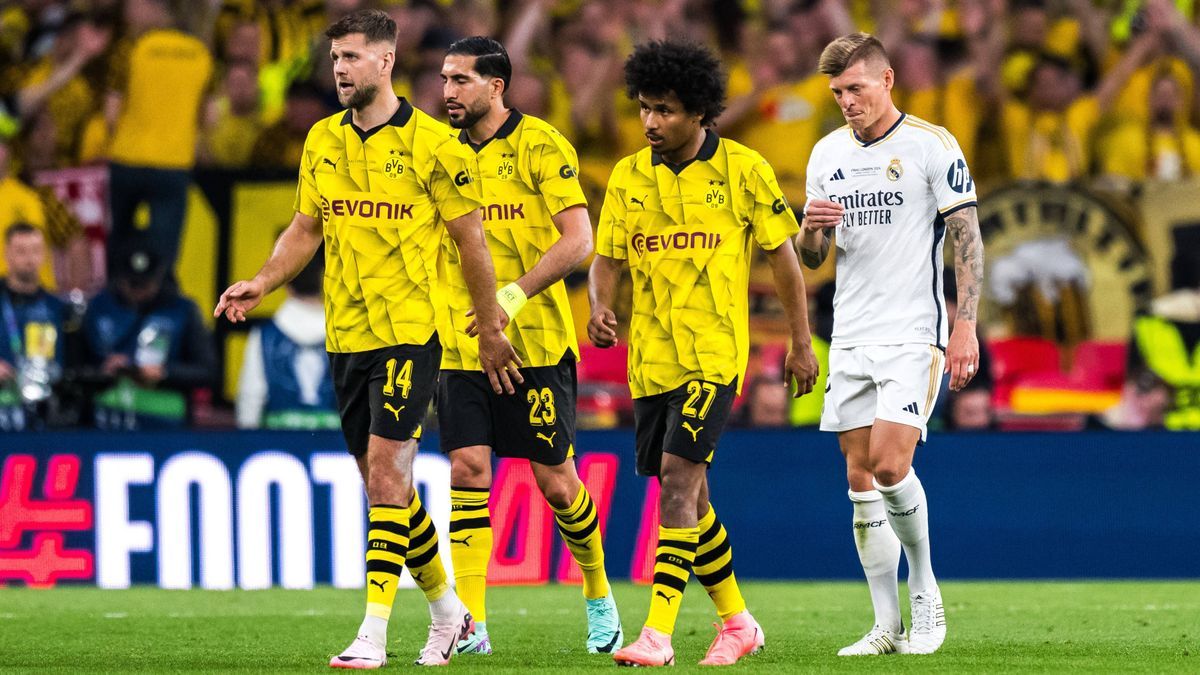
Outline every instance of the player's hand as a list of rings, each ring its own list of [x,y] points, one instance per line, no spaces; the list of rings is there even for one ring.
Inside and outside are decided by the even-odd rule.
[[[471,319],[466,329],[467,335],[470,337],[477,337],[479,333],[476,319],[472,318]],[[507,326],[510,320],[509,318],[501,307],[499,314],[502,330]],[[467,317],[474,317],[476,313],[473,308],[466,312]]]
[[[813,391],[819,374],[819,363],[812,348],[811,341],[801,344],[793,344],[789,350],[785,360],[784,373],[784,385],[790,385],[790,380],[795,379],[796,389],[793,398],[798,398]]]
[[[598,308],[592,315],[587,325],[588,337],[594,346],[602,348],[608,348],[617,344],[617,320],[614,312],[606,308]]]
[[[486,373],[494,391],[498,394],[515,394],[514,380],[517,384],[523,384],[523,377],[519,372],[522,362],[509,341],[500,328],[479,332],[479,353],[482,369]]]
[[[980,354],[975,322],[967,320],[957,320],[952,331],[948,345],[945,372],[950,373],[950,389],[956,392],[962,390],[978,372]]]
[[[840,224],[845,210],[841,204],[828,200],[812,199],[807,202],[804,208],[804,226],[809,229],[826,229],[833,228]]]
[[[212,316],[218,318],[223,314],[232,323],[242,322],[246,320],[246,314],[259,305],[262,300],[266,290],[263,284],[255,279],[247,281],[239,281],[230,286],[221,296]]]

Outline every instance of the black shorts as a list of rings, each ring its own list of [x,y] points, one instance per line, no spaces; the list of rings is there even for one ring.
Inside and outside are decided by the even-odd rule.
[[[441,450],[446,453],[464,447],[482,445],[491,447],[497,456],[528,459],[541,464],[555,466],[561,464],[572,454],[576,425],[577,378],[574,357],[569,351],[556,366],[520,368],[525,383],[514,384],[515,394],[495,394],[486,375],[479,371],[443,370],[438,389],[437,407]]]
[[[362,352],[329,354],[332,373],[343,433],[350,453],[356,457],[362,456],[367,450],[369,434],[400,441],[420,436],[421,426],[437,384],[441,355],[441,347],[436,334],[425,345],[400,345]]]
[[[634,400],[637,471],[642,476],[659,476],[663,453],[679,456],[697,463],[710,463],[719,438],[728,419],[737,391],[737,378],[725,385],[695,380],[670,391]]]

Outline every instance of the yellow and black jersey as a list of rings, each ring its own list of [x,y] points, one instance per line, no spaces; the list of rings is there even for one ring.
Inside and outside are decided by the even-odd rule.
[[[197,38],[177,30],[155,29],[137,38],[127,50],[120,48],[110,76],[110,87],[124,95],[121,110],[110,146],[110,159],[121,164],[169,169],[188,169],[193,165],[199,128],[199,111],[213,72],[213,60],[206,45]]]
[[[355,127],[350,110],[319,121],[308,134],[301,163],[295,211],[323,220],[326,263],[325,281],[327,350],[334,353],[359,352],[403,344],[425,344],[435,332],[435,300],[438,258],[446,221],[460,217],[479,207],[476,182],[470,173],[468,155],[449,127],[400,99],[400,106],[389,122],[367,131]]]
[[[471,173],[479,179],[483,203],[481,214],[499,288],[525,275],[561,236],[551,217],[568,208],[587,204],[578,179],[578,161],[574,148],[557,130],[543,120],[513,110],[492,138],[478,145],[471,142],[464,129],[459,136],[460,145],[471,155]],[[525,367],[555,366],[569,349],[578,359],[577,340],[564,282],[558,281],[532,298],[505,331]],[[459,253],[453,241],[446,236],[443,269],[445,311],[439,314],[439,331],[443,344],[442,368],[479,370],[478,343],[464,332],[469,320],[465,313],[473,306],[461,270]]]
[[[619,161],[610,179],[598,228],[597,254],[628,261],[633,283],[633,314],[630,322],[628,375],[632,396],[639,398],[671,391],[695,379],[726,385],[744,374],[748,356],[748,281],[753,243],[768,251],[784,244],[800,230],[769,164],[757,152],[709,131],[695,160],[672,166],[648,148]]]

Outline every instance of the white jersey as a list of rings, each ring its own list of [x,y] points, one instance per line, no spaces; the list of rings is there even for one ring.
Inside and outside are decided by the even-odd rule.
[[[954,137],[943,128],[904,114],[881,138],[863,144],[847,125],[817,142],[807,167],[807,198],[840,202],[846,211],[836,230],[836,283],[832,348],[915,343],[932,344],[945,349],[948,331],[942,286],[945,216],[976,204],[975,187],[962,153]]]

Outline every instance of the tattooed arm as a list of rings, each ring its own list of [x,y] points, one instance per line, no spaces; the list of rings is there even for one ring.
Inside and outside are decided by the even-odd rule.
[[[841,221],[844,210],[839,203],[825,200],[813,199],[806,205],[800,231],[795,240],[796,249],[804,265],[813,270],[821,265],[827,257],[831,243],[832,231]]]
[[[957,284],[957,314],[947,350],[947,371],[951,373],[950,386],[953,391],[959,391],[978,373],[979,361],[979,349],[976,327],[979,302],[982,290],[984,259],[983,247],[976,207],[972,206],[956,211],[946,218],[946,225],[954,244],[955,273]]]

